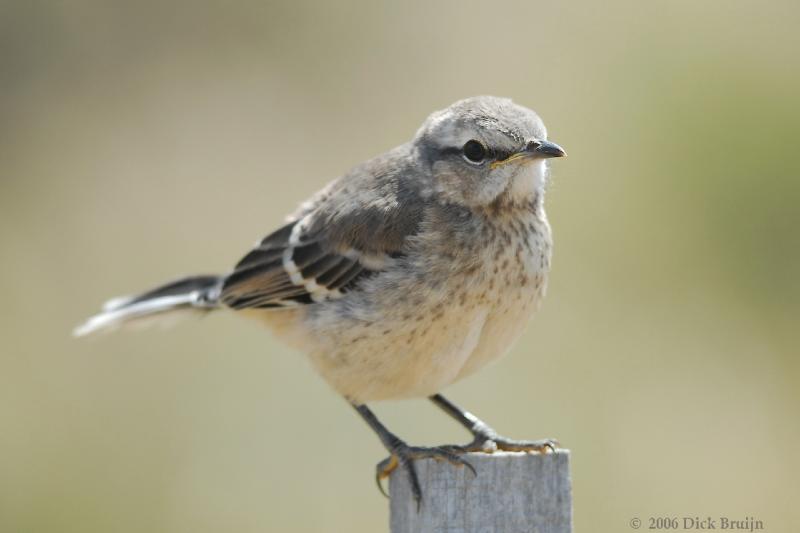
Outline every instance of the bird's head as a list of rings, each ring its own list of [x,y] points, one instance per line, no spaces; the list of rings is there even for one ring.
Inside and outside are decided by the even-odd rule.
[[[414,148],[429,168],[434,192],[443,200],[472,207],[487,206],[506,194],[510,202],[530,200],[543,192],[547,171],[546,159],[567,155],[562,148],[548,140],[544,124],[536,113],[507,99],[488,96],[480,96],[462,100],[430,115],[419,130],[413,142]]]

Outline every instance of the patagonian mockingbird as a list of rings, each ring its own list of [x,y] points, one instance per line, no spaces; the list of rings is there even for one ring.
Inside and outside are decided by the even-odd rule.
[[[284,225],[266,237],[227,274],[185,277],[135,296],[113,299],[97,314],[75,330],[76,336],[165,317],[181,311],[205,312],[227,308],[263,321],[278,336],[308,355],[319,374],[353,406],[378,436],[391,455],[377,466],[378,483],[398,466],[406,471],[418,503],[422,498],[413,459],[430,457],[473,468],[460,457],[464,452],[503,450],[546,452],[556,446],[555,440],[519,441],[502,438],[487,424],[445,399],[439,391],[505,354],[545,295],[553,239],[543,205],[549,158],[565,157],[564,149],[547,140],[546,128],[536,113],[507,99],[483,96],[464,99],[430,115],[411,141],[357,166],[303,203]],[[432,447],[411,447],[387,429],[366,405],[369,401],[426,396],[475,436],[469,444]]]

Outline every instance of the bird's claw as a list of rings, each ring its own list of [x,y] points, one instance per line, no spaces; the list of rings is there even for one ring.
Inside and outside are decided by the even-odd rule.
[[[382,495],[388,498],[389,495],[382,485],[382,480],[388,478],[397,467],[399,463],[395,455],[391,455],[376,465],[376,476],[375,478],[378,488]]]
[[[532,441],[517,440],[509,439],[493,433],[489,434],[478,434],[472,442],[465,447],[467,451],[491,453],[497,451],[548,453],[555,452],[560,445],[558,441],[554,439],[544,439]]]
[[[456,446],[422,447],[409,446],[404,443],[396,443],[392,448],[390,456],[376,465],[376,481],[381,492],[385,496],[389,497],[382,484],[382,480],[386,478],[398,467],[402,467],[409,477],[412,494],[417,504],[418,511],[421,504],[422,496],[421,488],[414,464],[414,460],[430,458],[441,461],[447,461],[454,465],[468,468],[473,475],[477,475],[475,468],[468,462],[458,455],[469,451],[462,447]]]

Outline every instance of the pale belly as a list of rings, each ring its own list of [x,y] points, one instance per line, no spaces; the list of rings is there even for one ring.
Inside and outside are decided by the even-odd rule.
[[[539,300],[540,294],[533,291],[516,291],[516,294],[503,295],[495,301],[456,304],[440,315],[420,309],[419,319],[409,322],[384,321],[376,330],[377,324],[350,327],[346,333],[339,333],[335,346],[329,344],[307,350],[316,369],[338,392],[356,402],[365,402],[385,399],[429,396],[501,357],[520,335]]]
[[[549,264],[549,234],[529,239],[524,247],[516,244],[479,249],[479,271],[453,275],[434,287],[424,283],[413,286],[398,286],[397,280],[386,285],[396,288],[377,290],[382,299],[362,309],[357,303],[341,301],[317,308],[311,313],[303,309],[280,311],[264,311],[262,316],[275,332],[309,355],[313,366],[334,389],[350,400],[359,403],[386,399],[429,396],[501,357],[519,336],[544,295]]]

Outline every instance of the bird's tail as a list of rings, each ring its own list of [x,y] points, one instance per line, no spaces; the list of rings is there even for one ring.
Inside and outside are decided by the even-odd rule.
[[[73,335],[81,336],[100,331],[111,330],[124,326],[144,326],[156,323],[163,325],[171,323],[175,319],[188,314],[204,313],[219,306],[219,294],[225,277],[209,275],[202,275],[183,278],[163,285],[139,295],[112,299],[104,305],[101,312],[73,330]]]

